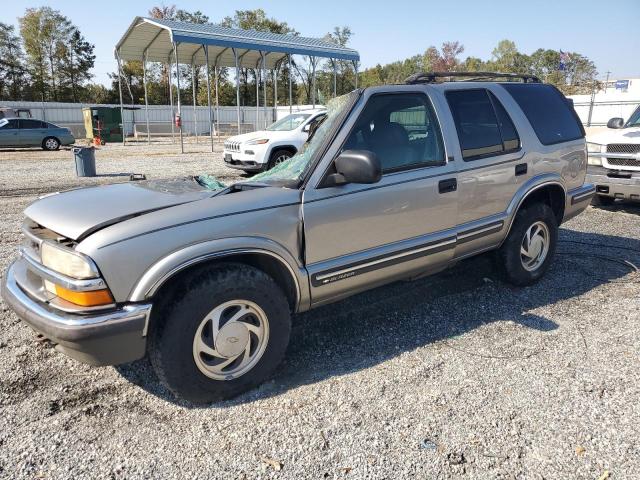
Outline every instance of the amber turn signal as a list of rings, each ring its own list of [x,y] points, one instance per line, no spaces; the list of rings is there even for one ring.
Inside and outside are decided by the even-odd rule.
[[[66,289],[58,285],[55,285],[55,291],[57,296],[71,303],[81,306],[87,307],[105,305],[113,303],[114,301],[108,289],[105,289],[79,292]]]

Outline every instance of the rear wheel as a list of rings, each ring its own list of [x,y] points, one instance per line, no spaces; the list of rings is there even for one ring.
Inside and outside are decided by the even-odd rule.
[[[556,249],[558,228],[556,216],[547,204],[535,204],[520,210],[517,214],[508,237],[496,254],[499,267],[504,277],[508,282],[518,286],[524,286],[532,284],[538,281],[548,269]]]
[[[593,196],[592,201],[592,205],[597,206],[610,206],[614,204],[616,198],[597,194]]]
[[[269,161],[268,166],[268,170],[284,162],[293,156],[293,155],[289,150],[281,149],[273,152]]]
[[[59,149],[60,145],[60,141],[57,138],[53,137],[48,137],[43,140],[42,147],[45,150],[51,151],[55,151]]]
[[[201,269],[177,282],[154,316],[149,349],[151,362],[161,381],[178,397],[197,403],[206,403],[231,398],[260,384],[270,376],[283,357],[288,343],[290,331],[290,314],[287,299],[274,280],[262,271],[247,265],[229,263]]]

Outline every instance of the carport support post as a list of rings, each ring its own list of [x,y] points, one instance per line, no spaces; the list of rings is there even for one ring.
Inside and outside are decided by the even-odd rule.
[[[274,65],[273,75],[274,97],[274,110],[273,121],[275,122],[277,119],[278,97],[278,86],[277,81],[278,65]]]
[[[334,99],[337,95],[337,71],[336,64],[334,59],[330,59],[333,67],[333,93]]]
[[[311,58],[312,72],[312,90],[311,94],[312,104],[313,108],[315,108],[316,100],[316,58],[314,57],[309,57]]]
[[[203,45],[205,57],[206,69],[207,100],[208,108],[210,133],[211,149],[212,153],[214,150],[214,124],[211,100],[210,70],[209,61],[209,54],[207,45]]]
[[[355,87],[357,90],[358,86],[358,66],[357,61],[353,61],[354,68],[355,74]]]
[[[180,83],[179,61],[178,50],[178,43],[174,42],[173,44],[174,52],[176,67],[176,79],[177,93],[176,91],[177,103],[178,115],[181,120],[179,127],[181,153],[184,153],[183,132],[182,123],[181,106]]]
[[[215,94],[216,112],[215,116],[216,122],[216,135],[219,141],[220,132],[219,111],[219,105],[218,84],[219,82],[218,78],[218,69],[217,65],[214,66],[215,86]]]
[[[292,112],[292,59],[291,54],[288,55],[289,65],[288,73],[289,95],[289,105],[290,115]]]
[[[262,68],[261,75],[263,82],[263,116],[264,128],[268,127],[268,122],[266,113],[267,103],[267,79],[266,62],[266,58],[267,54],[262,54],[261,51],[262,63]]]
[[[242,133],[241,132],[240,119],[240,71],[239,66],[238,55],[236,49],[232,47],[232,51],[234,56],[236,72],[236,96],[237,110],[237,126],[238,134]]]
[[[198,144],[198,139],[197,116],[197,103],[196,99],[195,74],[195,67],[194,62],[195,52],[192,58],[191,66],[192,80],[192,94],[193,100],[194,122],[194,126],[195,140]]]
[[[147,137],[148,144],[150,144],[150,128],[149,117],[148,102],[147,79],[147,71],[146,67],[147,61],[147,55],[146,50],[143,54],[143,59],[142,63],[143,69],[143,86],[144,90],[145,110],[146,117]]]
[[[169,92],[170,108],[171,112],[170,117],[170,123],[171,129],[172,143],[175,143],[174,118],[174,106],[173,102],[172,79],[172,70],[171,53],[166,60],[168,61],[167,66],[168,82]]]
[[[120,54],[119,56],[119,51],[116,50],[116,57],[118,69],[118,83],[119,93],[120,107],[122,126],[122,142],[124,146],[126,144],[125,135],[125,124],[123,104],[122,84],[121,79],[122,72]]]
[[[259,87],[260,83],[259,78],[260,72],[258,68],[259,60],[257,60],[255,70],[254,68],[256,83],[256,99],[255,122],[255,131],[259,131]]]

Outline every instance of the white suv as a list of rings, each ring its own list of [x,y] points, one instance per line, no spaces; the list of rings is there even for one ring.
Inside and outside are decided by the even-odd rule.
[[[279,120],[263,130],[230,137],[224,144],[224,161],[230,167],[239,169],[249,172],[257,172],[267,170],[291,157],[297,153],[308,139],[309,133],[326,115],[325,108],[301,111],[293,113]]]

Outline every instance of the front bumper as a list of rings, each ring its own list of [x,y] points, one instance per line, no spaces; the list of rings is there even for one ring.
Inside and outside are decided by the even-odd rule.
[[[232,168],[241,169],[247,171],[262,171],[264,167],[264,164],[256,161],[257,155],[250,155],[235,151],[230,151],[224,150],[223,158],[226,165]]]
[[[640,201],[640,171],[628,171],[614,170],[594,165],[590,165],[587,172],[586,181],[595,184],[596,188],[596,194],[616,198]]]
[[[146,349],[146,330],[151,309],[151,304],[130,304],[109,311],[84,315],[63,312],[49,307],[42,302],[35,300],[23,291],[16,280],[16,263],[12,263],[5,273],[2,285],[2,296],[4,301],[21,319],[56,345],[56,349],[81,362],[93,365],[113,365],[130,362],[144,357]]]

